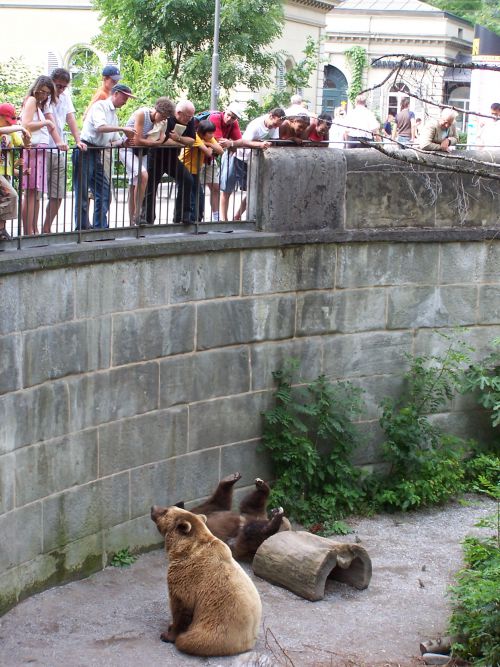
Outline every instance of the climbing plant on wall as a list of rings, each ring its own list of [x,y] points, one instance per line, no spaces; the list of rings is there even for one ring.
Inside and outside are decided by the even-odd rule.
[[[352,75],[351,83],[348,92],[348,96],[351,103],[354,103],[355,99],[363,89],[363,78],[365,69],[367,65],[367,54],[365,49],[360,46],[353,46],[344,52],[350,67]]]

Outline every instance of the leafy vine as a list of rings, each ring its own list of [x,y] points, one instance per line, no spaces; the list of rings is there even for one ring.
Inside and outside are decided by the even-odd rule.
[[[349,99],[352,104],[363,89],[363,78],[365,69],[367,65],[367,54],[365,49],[360,46],[353,46],[345,51],[344,54],[349,64],[352,74],[352,78],[348,93]]]

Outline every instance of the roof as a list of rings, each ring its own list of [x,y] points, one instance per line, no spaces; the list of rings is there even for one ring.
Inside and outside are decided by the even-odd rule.
[[[419,0],[344,0],[337,6],[336,11],[343,10],[382,11],[396,11],[419,12],[428,12],[443,13],[441,10]]]

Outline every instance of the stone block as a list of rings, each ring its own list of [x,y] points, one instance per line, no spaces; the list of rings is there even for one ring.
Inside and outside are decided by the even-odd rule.
[[[377,418],[376,420],[364,421],[356,424],[357,440],[357,444],[352,454],[351,459],[352,463],[359,467],[366,468],[372,466],[377,467],[382,461],[382,450],[381,446],[386,438]]]
[[[110,341],[111,329],[109,317],[92,320],[84,320],[27,332],[23,337],[23,385],[26,387],[42,383],[48,380],[74,374],[83,373],[109,367],[110,363]]]
[[[0,335],[18,331],[24,331],[47,325],[55,324],[73,319],[74,315],[73,270],[64,270],[44,271],[34,274],[29,272],[15,274],[2,278],[0,293],[0,311],[3,315],[0,319]]]
[[[468,227],[497,226],[500,220],[499,214],[500,206],[500,185],[497,181],[478,178],[472,175],[441,172],[436,175],[438,182],[438,196],[436,200],[436,223],[441,227]]]
[[[25,390],[0,397],[0,455],[24,446],[56,437],[68,432],[69,414],[69,408],[68,397],[66,388],[62,382],[44,384],[35,388]]]
[[[71,431],[77,431],[108,422],[115,421],[153,410],[158,407],[158,379],[159,371],[158,364],[150,362],[121,368],[68,380],[71,411]]]
[[[136,518],[103,531],[103,541],[104,551],[107,553],[108,559],[122,549],[128,548],[132,553],[145,550],[155,546],[159,547],[164,544],[164,539],[159,532],[150,517],[150,512],[148,508],[147,515]]]
[[[438,194],[438,187],[435,175],[399,169],[399,161],[390,175],[382,175],[375,169],[369,170],[365,168],[361,174],[348,172],[347,178],[345,204],[346,210],[346,229],[360,229],[386,227],[435,227],[435,205]]]
[[[480,443],[491,445],[498,442],[498,435],[491,425],[490,415],[485,411],[481,411],[477,410],[462,412],[445,412],[430,416],[431,422],[440,428],[443,433],[454,435],[463,439],[473,439]]]
[[[369,289],[365,290],[346,290],[331,292],[314,292],[297,296],[297,319],[296,336],[308,336],[321,335],[326,333],[363,331],[381,329],[385,328],[386,295],[384,289]]]
[[[160,363],[160,406],[164,408],[181,403],[189,403],[221,396],[243,393],[250,390],[250,375],[249,350],[245,347],[231,348],[198,353],[194,355],[186,355],[165,360]]]
[[[174,408],[170,410],[158,411],[136,417],[115,422],[99,427],[99,475],[106,476],[127,469],[166,459],[186,453],[187,449],[187,408]]]
[[[332,336],[324,338],[324,373],[333,378],[345,378],[383,374],[403,374],[409,365],[405,354],[412,352],[412,334],[407,332],[395,332],[393,333],[363,333]]]
[[[479,288],[479,324],[483,324],[498,325],[500,322],[500,285],[485,285]]]
[[[11,568],[4,573],[0,575],[0,615],[19,602],[29,596],[57,583],[57,573],[56,569],[58,564],[53,556],[41,554],[15,567]]]
[[[180,306],[113,315],[112,356],[112,365],[117,366],[192,351],[194,347],[195,323],[195,306]]]
[[[119,474],[49,497],[43,501],[43,550],[47,552],[64,547],[71,542],[96,534],[102,529],[122,523],[129,519],[129,473]]]
[[[344,204],[346,173],[344,151],[335,149],[315,148],[300,151],[295,147],[281,147],[268,149],[258,156],[258,191],[260,195],[256,203],[256,219],[261,231],[308,231],[329,228],[334,229],[343,228],[345,212]],[[290,174],[300,174],[300,178],[295,178],[290,183]],[[294,196],[289,196],[292,189]]]
[[[293,336],[295,323],[295,296],[274,296],[268,297],[218,301],[198,305],[197,349],[207,349],[216,347],[268,340],[288,338]]]
[[[477,286],[460,286],[426,287],[408,286],[399,288],[393,288],[389,290],[388,305],[387,328],[392,329],[457,326],[463,326],[472,324],[476,322]]]
[[[451,243],[442,244],[440,250],[440,262],[439,283],[444,284],[476,284],[486,282],[500,282],[500,244],[495,240],[484,244],[471,242]]]
[[[119,261],[79,267],[76,272],[76,315],[77,319],[146,308],[153,308],[182,302],[231,296],[239,294],[240,275],[240,264],[239,251],[230,251],[221,253],[187,254],[175,256],[166,256],[144,260]]]
[[[67,489],[87,483],[97,478],[97,430],[90,430],[22,448],[15,452],[16,505],[21,506],[33,501]]]
[[[260,437],[262,432],[262,412],[268,409],[271,403],[271,396],[267,391],[224,398],[195,404],[190,407],[189,416],[189,450],[192,451],[249,440]]]
[[[0,573],[33,559],[42,552],[42,533],[41,529],[42,513],[41,503],[35,503],[25,507],[17,509],[0,516],[0,534],[2,538],[2,547],[0,551]]]
[[[134,469],[130,472],[131,484],[131,518],[135,518],[148,515],[153,504],[168,506],[183,500],[187,502],[193,499],[210,495],[218,484],[220,467],[220,448],[214,448],[173,458],[167,461]]]
[[[403,375],[376,375],[374,376],[367,376],[360,378],[353,378],[351,382],[356,387],[360,387],[363,391],[362,398],[364,403],[364,407],[359,419],[364,420],[378,419],[381,415],[380,403],[387,398],[398,400],[401,396],[404,384]]]
[[[372,242],[365,244],[347,244],[339,246],[337,288],[373,287],[380,286],[416,284],[436,284],[439,264],[439,245],[426,243],[406,244],[397,243],[393,244]]]
[[[259,439],[221,447],[221,478],[233,472],[239,471],[242,476],[235,489],[245,486],[252,487],[256,478],[260,478],[268,481],[274,478],[272,463],[269,454],[261,448]]]
[[[300,360],[299,376],[307,381],[313,380],[319,376],[322,372],[323,347],[320,337],[312,337],[305,339],[294,339],[290,341],[282,341],[260,344],[252,346],[251,351],[252,383],[252,390],[272,389],[276,387],[272,372],[282,369],[287,359],[294,358]]]
[[[21,335],[11,335],[9,336],[0,337],[0,347],[1,351],[0,358],[0,395],[6,393],[17,390],[22,387],[21,360]]]
[[[105,564],[103,556],[103,536],[101,532],[73,541],[66,545],[61,549],[57,549],[51,553],[58,561],[58,576],[60,581],[63,582],[73,579],[78,575],[78,578],[85,577],[103,568]]]
[[[280,292],[333,288],[335,281],[336,259],[336,246],[332,244],[321,245],[313,244],[281,248],[273,248],[249,251],[244,252],[242,256],[242,295],[251,295]]]
[[[198,300],[235,296],[239,294],[240,286],[240,253],[237,251],[227,252],[215,252],[186,255],[169,258],[170,302],[175,303]]]
[[[10,511],[14,508],[15,467],[15,460],[13,454],[7,454],[0,457],[0,515]]]

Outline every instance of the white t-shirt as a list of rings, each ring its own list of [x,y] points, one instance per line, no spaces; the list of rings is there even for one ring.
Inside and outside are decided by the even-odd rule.
[[[109,145],[111,141],[116,141],[121,138],[118,132],[109,132],[101,133],[97,132],[97,128],[106,125],[115,126],[119,125],[115,108],[110,97],[108,99],[96,102],[90,107],[86,116],[81,134],[81,139],[95,145],[104,147]]]
[[[268,115],[266,114],[255,119],[249,123],[243,134],[242,138],[247,141],[264,141],[268,140],[279,139],[279,128],[268,128],[264,122]],[[251,150],[247,148],[247,149],[238,148],[237,153],[237,158],[247,162],[250,158]]]
[[[57,130],[62,140],[64,136],[64,129],[66,125],[66,118],[68,113],[75,113],[75,109],[72,102],[71,96],[68,90],[66,89],[59,95],[57,104],[52,103],[51,108],[51,113],[53,114]],[[55,147],[55,142],[50,135],[49,146],[51,147]]]
[[[368,139],[372,139],[372,132],[376,131],[379,127],[379,123],[374,114],[367,108],[363,105],[358,104],[354,108],[350,110],[344,118],[344,122],[348,136],[353,137],[359,137]]]

